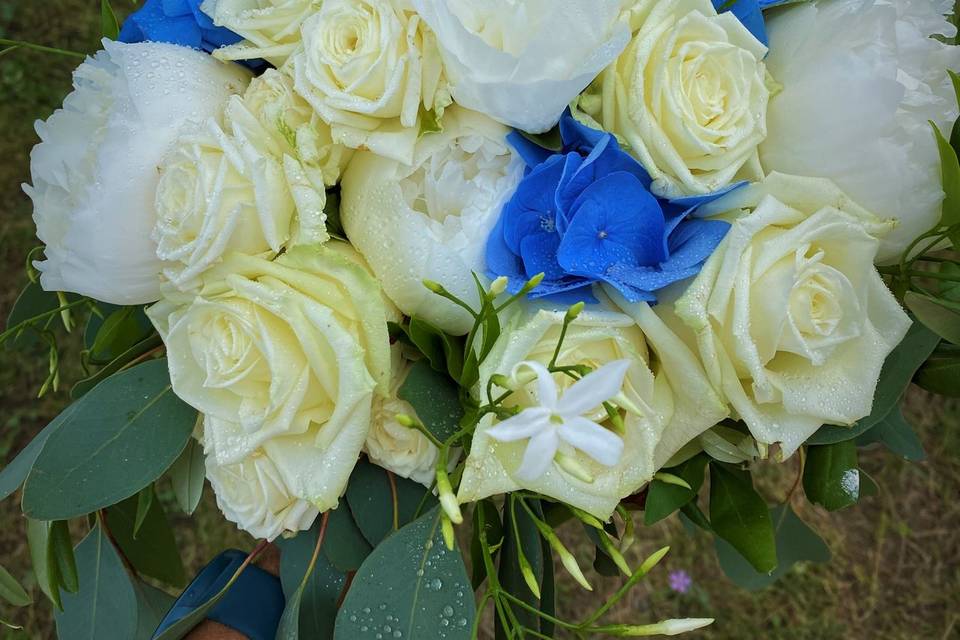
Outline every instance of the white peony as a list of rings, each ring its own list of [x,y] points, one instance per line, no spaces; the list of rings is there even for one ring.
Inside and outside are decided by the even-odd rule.
[[[670,304],[657,305],[657,312],[698,350],[709,378],[761,444],[779,443],[784,457],[789,456],[823,424],[851,425],[871,412],[878,377],[885,359],[904,336],[911,322],[873,267],[881,236],[894,226],[862,209],[828,180],[773,174],[761,183],[738,190],[701,210],[706,215],[724,212],[735,219],[726,238],[675,306],[675,318]]]
[[[952,0],[831,0],[796,5],[766,14],[772,48],[766,64],[783,90],[770,102],[768,140],[761,146],[761,159],[765,170],[830,178],[855,201],[881,217],[899,220],[900,225],[884,238],[878,258],[881,263],[897,259],[911,241],[934,226],[938,221],[943,197],[938,150],[928,121],[933,121],[946,133],[958,114],[954,90],[945,70],[960,70],[960,47],[946,45],[929,36],[936,33],[952,37],[957,29],[942,16],[953,10]]]
[[[125,44],[103,40],[104,50],[87,59],[74,71],[74,90],[47,121],[36,123],[40,142],[31,153],[32,184],[23,187],[33,201],[37,235],[46,245],[46,260],[37,264],[44,289],[79,293],[106,302],[128,305],[151,302],[159,298],[161,265],[150,233],[155,221],[154,198],[158,181],[157,167],[174,143],[181,128],[189,122],[200,122],[221,112],[229,96],[244,90],[250,75],[238,66],[219,63],[205,54],[184,47],[153,43]]]
[[[205,450],[219,467],[238,463],[261,450],[272,460],[291,496],[308,501],[322,511],[336,506],[369,431],[374,394],[384,394],[389,384],[390,360],[387,321],[397,317],[384,303],[377,285],[349,244],[337,242],[318,247],[295,247],[273,261],[234,253],[204,276],[204,286],[198,295],[173,293],[147,311],[166,344],[173,392],[203,413]]]
[[[302,23],[302,44],[289,61],[290,71],[295,77],[297,90],[331,126],[334,140],[351,148],[364,148],[409,164],[425,112],[433,112],[433,117],[439,117],[450,101],[435,42],[418,15],[411,10],[405,0],[325,0],[319,11]]]
[[[422,285],[424,278],[439,282],[454,294],[475,305],[480,302],[471,272],[483,276],[485,269],[485,242],[503,206],[523,176],[524,164],[506,140],[508,129],[483,115],[456,107],[446,111],[444,132],[422,137],[415,149],[412,163],[406,164],[368,152],[359,152],[346,170],[342,182],[341,218],[347,235],[369,263],[388,296],[405,314],[418,316],[449,332],[462,335],[470,329],[473,320],[463,309],[431,293]]]
[[[305,20],[318,10],[323,0],[204,0],[200,9],[210,16],[215,24],[230,30],[244,38],[244,42],[217,49],[212,53],[215,57],[225,60],[265,59],[277,67],[281,67],[301,42],[300,27]]]
[[[763,59],[768,49],[748,31],[732,13],[718,14],[709,0],[639,0],[628,14],[634,38],[615,63],[608,67],[579,104],[605,128],[623,139],[653,179],[653,190],[666,198],[718,191],[737,180],[762,178],[757,147],[767,134],[766,113],[769,96]]]
[[[529,439],[500,442],[490,433],[496,424],[489,416],[482,421],[473,440],[458,492],[459,502],[468,502],[519,489],[532,490],[577,507],[606,520],[621,499],[638,491],[668,459],[685,444],[726,417],[727,409],[713,390],[694,354],[670,331],[645,303],[631,304],[620,298],[623,312],[585,309],[569,329],[557,363],[563,365],[585,364],[597,370],[604,365],[625,360],[629,363],[621,392],[624,398],[641,413],[624,415],[623,453],[612,467],[594,460],[588,453],[561,444],[559,457],[543,474],[529,480],[520,470]],[[556,347],[565,312],[542,309],[531,314],[521,313],[509,321],[487,360],[482,364],[478,393],[483,393],[492,374],[510,375],[516,366],[526,361],[547,365]],[[523,409],[543,405],[537,393],[541,386],[527,377],[527,382],[510,396],[505,404]],[[584,412],[583,417],[612,429],[606,411],[601,405]],[[564,397],[574,380],[556,373],[557,395]]]
[[[435,33],[442,53],[444,66],[455,102],[519,129],[534,133],[547,131],[556,124],[567,105],[623,50],[629,39],[628,27],[619,21],[623,0],[465,0],[413,0],[414,5]]]
[[[319,509],[307,501],[292,494],[274,461],[260,449],[238,463],[219,465],[213,456],[206,457],[206,475],[215,494],[218,507],[227,519],[258,539],[272,540],[285,533],[294,533],[309,529],[319,514]]]
[[[419,431],[399,424],[395,418],[399,415],[406,415],[417,418],[415,408],[397,395],[403,385],[413,364],[403,358],[399,343],[392,347],[392,371],[390,388],[386,396],[375,398],[369,434],[366,440],[365,449],[370,459],[378,465],[402,476],[430,487],[435,478],[435,467],[440,451]]]
[[[156,196],[157,225],[154,230],[158,256],[165,261],[164,277],[183,290],[197,286],[200,275],[232,251],[255,255],[301,244],[326,242],[325,187],[335,182],[346,151],[331,141],[328,127],[316,118],[309,106],[293,92],[291,80],[274,70],[253,80],[244,97],[232,96],[226,109],[224,128],[216,117],[184,133],[159,169],[161,177]]]

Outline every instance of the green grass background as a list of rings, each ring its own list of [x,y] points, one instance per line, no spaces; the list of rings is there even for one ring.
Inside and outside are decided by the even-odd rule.
[[[781,640],[885,639],[900,640],[960,638],[960,412],[956,403],[947,403],[912,389],[906,413],[917,425],[930,459],[920,464],[909,464],[880,449],[863,455],[863,467],[877,481],[881,494],[843,512],[830,515],[806,505],[801,496],[793,498],[796,510],[827,540],[835,556],[831,564],[798,566],[778,585],[756,594],[737,589],[720,572],[709,539],[687,534],[675,518],[650,529],[639,529],[640,541],[631,562],[668,543],[673,549],[664,564],[617,609],[610,622],[646,622],[669,617],[716,617],[716,625],[691,637],[736,640],[763,638]],[[29,150],[36,143],[33,120],[48,116],[70,89],[70,72],[79,60],[18,49],[0,58],[0,317],[4,319],[25,280],[23,265],[27,252],[35,243],[30,204],[19,186],[29,178]],[[45,355],[0,350],[0,465],[9,461],[68,401],[65,391],[36,400],[36,393],[45,376]],[[15,38],[90,53],[98,47],[99,3],[95,0],[0,0],[0,38]],[[52,612],[30,574],[23,519],[14,498],[0,504],[0,562],[31,589],[37,604],[17,611],[0,603],[0,618],[23,626],[22,631],[0,629],[1,638],[54,638]],[[188,570],[194,570],[227,545],[248,548],[252,542],[220,517],[208,489],[200,510],[191,519],[169,509]],[[590,574],[596,593],[585,594],[570,579],[560,579],[560,612],[577,619],[615,590],[620,581]],[[796,462],[762,468],[761,489],[770,502],[783,500],[795,478]],[[694,588],[689,595],[672,594],[667,585],[668,570],[684,569],[694,578]],[[565,534],[587,566],[592,558],[592,551],[573,529]],[[130,11],[127,0],[113,0],[120,14]],[[71,363],[77,355],[66,345],[63,361]],[[74,372],[67,363],[63,376],[70,381]],[[163,486],[160,495],[170,502],[169,487]]]

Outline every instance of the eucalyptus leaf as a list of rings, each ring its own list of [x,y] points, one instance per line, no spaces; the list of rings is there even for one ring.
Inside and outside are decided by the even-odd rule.
[[[134,581],[134,588],[137,604],[137,628],[135,640],[151,640],[155,631],[166,614],[174,604],[175,598],[160,590],[144,582]]]
[[[346,501],[354,520],[367,541],[373,547],[379,545],[394,529],[394,507],[396,511],[396,517],[398,528],[411,522],[422,513],[427,511],[437,504],[437,499],[427,488],[420,484],[394,475],[393,480],[398,495],[395,505],[388,471],[364,459],[358,462],[350,478],[346,493]]]
[[[807,456],[803,474],[803,486],[808,499],[830,511],[838,510],[855,504],[860,498],[860,477],[856,443],[850,440],[823,446],[810,446],[807,450]]]
[[[6,328],[9,329],[27,320],[61,307],[56,293],[44,291],[38,282],[30,282],[23,289],[14,304],[7,318]],[[41,343],[36,332],[29,327],[18,334],[8,339],[6,343],[8,348],[15,348],[20,349],[31,348]],[[53,314],[36,324],[38,328],[43,329],[51,327],[58,318],[57,314]]]
[[[928,329],[921,323],[915,322],[910,328],[905,338],[886,359],[879,378],[874,398],[873,410],[870,415],[860,420],[852,427],[824,426],[808,439],[807,444],[816,445],[825,445],[854,439],[866,432],[886,417],[897,404],[909,385],[916,372],[932,353],[940,341],[940,337]]]
[[[162,340],[159,335],[153,334],[142,341],[134,345],[115,359],[92,374],[74,384],[70,392],[71,398],[77,400],[96,387],[99,383],[118,372],[129,363],[162,345]]]
[[[463,365],[463,351],[464,347],[462,339],[452,337],[430,323],[417,317],[411,317],[406,333],[409,339],[424,355],[429,361],[434,370],[440,373],[447,372],[453,380],[459,378]]]
[[[150,499],[139,534],[135,534],[137,513],[141,502],[139,496],[134,496],[106,510],[106,521],[114,538],[126,557],[138,572],[175,587],[183,587],[186,583],[186,575],[174,535],[159,500]]]
[[[436,439],[443,442],[455,434],[464,413],[459,397],[459,389],[455,382],[445,374],[439,373],[433,369],[424,361],[419,361],[412,366],[405,381],[398,391],[398,396],[409,403],[415,410],[418,417]]]
[[[799,518],[789,505],[781,505],[770,510],[770,518],[774,522],[778,565],[771,574],[757,572],[747,560],[728,543],[721,538],[716,538],[715,542],[719,563],[725,574],[737,585],[748,590],[758,590],[769,586],[787,574],[794,565],[803,562],[825,563],[830,560],[831,554],[823,540],[807,525]]]
[[[710,522],[716,535],[725,540],[747,559],[757,572],[766,573],[773,571],[777,565],[776,546],[773,527],[768,508],[763,499],[754,489],[750,474],[718,463],[710,463]]]
[[[278,541],[281,550],[280,577],[287,603],[284,615],[287,622],[281,624],[281,632],[278,637],[297,637],[290,634],[291,622],[295,617],[297,633],[306,640],[328,640],[333,637],[338,601],[346,583],[346,575],[331,564],[323,553],[319,554],[317,561],[302,590],[300,588],[314,551],[321,522],[320,517],[309,531],[300,532],[292,538]]]
[[[87,514],[131,496],[153,482],[169,468],[186,446],[195,425],[196,411],[175,396],[170,386],[166,360],[154,360],[131,368],[107,379],[77,402],[72,412],[48,438],[25,482],[22,509],[27,516],[44,520],[67,519]]]
[[[63,594],[63,612],[54,612],[58,636],[62,640],[100,640],[106,638],[134,638],[137,630],[137,603],[133,584],[123,565],[122,560],[112,545],[101,525],[97,523],[76,549],[76,555],[80,581],[78,594]]]
[[[50,435],[69,419],[76,408],[75,404],[71,405],[58,416],[34,437],[32,441],[6,466],[0,472],[0,500],[4,499],[20,488],[33,466],[42,449]]]
[[[324,554],[333,566],[344,572],[354,571],[359,568],[372,551],[372,547],[364,537],[347,505],[342,502],[339,508],[329,511],[329,521],[322,549]],[[388,503],[380,507],[386,506],[390,508]]]
[[[0,597],[15,607],[21,607],[29,605],[33,602],[31,598],[16,579],[0,564]]]
[[[644,523],[649,526],[667,517],[695,498],[703,483],[705,474],[705,470],[709,457],[704,454],[699,454],[676,467],[663,470],[684,480],[690,487],[689,489],[675,484],[666,483],[655,479],[650,482],[644,510]]]
[[[922,443],[911,426],[905,419],[900,408],[895,408],[890,414],[873,429],[859,437],[856,441],[858,447],[874,443],[881,443],[893,452],[911,461],[921,461],[926,457]]]
[[[953,398],[960,397],[960,357],[940,357],[934,356],[924,364],[918,372],[915,381],[917,385],[933,393]]]
[[[904,296],[904,303],[917,318],[921,322],[928,328],[945,340],[960,346],[960,313],[942,306],[934,299],[927,296],[911,291]]]
[[[106,318],[123,307],[107,303],[97,302],[92,304],[92,308],[87,321],[84,331],[84,345],[87,350],[92,349],[98,333]]]
[[[503,544],[503,525],[500,513],[493,501],[488,498],[475,503],[474,514],[472,521],[471,554],[472,576],[472,586],[477,589],[487,577],[486,570],[483,559],[483,551],[480,539],[480,524],[481,520],[476,512],[483,510],[483,526],[485,530],[487,543],[494,553]]]
[[[191,438],[188,443],[186,448],[174,463],[169,471],[175,497],[178,505],[185,514],[190,515],[196,510],[203,493],[205,477],[205,459],[202,446],[195,439]]]
[[[143,307],[120,307],[108,315],[101,323],[89,351],[90,361],[95,364],[105,364],[109,363],[154,333],[154,329],[150,321],[145,315]]]
[[[354,640],[373,639],[388,626],[403,638],[422,640],[468,640],[471,635],[471,627],[476,611],[473,593],[462,557],[458,550],[447,550],[441,530],[441,510],[437,507],[404,527],[377,546],[357,573],[336,618],[335,639],[340,640]]]

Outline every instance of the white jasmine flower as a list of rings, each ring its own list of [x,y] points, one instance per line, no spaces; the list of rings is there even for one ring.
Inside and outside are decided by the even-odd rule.
[[[521,480],[533,480],[543,475],[553,462],[557,454],[571,448],[584,452],[600,464],[611,467],[618,463],[623,452],[624,442],[618,435],[582,415],[619,395],[631,361],[619,360],[607,364],[578,381],[560,397],[556,383],[548,369],[538,362],[528,361],[520,363],[514,371],[515,376],[524,366],[536,373],[540,405],[525,409],[520,413],[488,429],[489,436],[501,442],[511,442],[525,439],[529,441],[516,475]]]

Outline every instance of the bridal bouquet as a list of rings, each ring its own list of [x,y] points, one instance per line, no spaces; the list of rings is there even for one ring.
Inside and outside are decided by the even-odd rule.
[[[960,126],[956,127],[959,53],[950,0],[148,0],[120,26],[104,0],[102,49],[81,62],[63,107],[38,125],[27,192],[42,245],[28,255],[28,284],[0,337],[8,346],[49,353],[49,378],[40,393],[68,390],[72,403],[0,473],[0,497],[19,491],[38,585],[54,604],[60,638],[182,638],[217,605],[269,541],[279,545],[285,602],[277,638],[476,638],[490,626],[498,638],[676,635],[712,623],[704,618],[610,624],[604,615],[665,556],[663,548],[636,565],[627,559],[648,526],[674,513],[715,537],[723,570],[746,587],[768,585],[798,561],[826,560],[827,549],[787,503],[772,505],[755,490],[751,474],[769,464],[796,464],[796,493],[831,511],[848,506],[877,489],[858,466],[857,449],[879,443],[912,460],[924,453],[897,405],[911,381],[942,395],[960,395]],[[194,512],[207,480],[225,518],[263,542],[232,568],[224,588],[192,603],[187,616],[166,616],[173,599],[157,586],[184,587],[185,574],[163,507]],[[590,591],[585,562],[602,575],[623,575],[623,587],[584,620],[568,621],[555,604],[555,563]],[[85,378],[65,385],[60,373],[61,338],[82,331]],[[6,571],[0,571],[0,595],[21,606],[31,599]],[[579,529],[596,548],[592,557],[577,557],[566,546]],[[157,498],[158,487],[172,487],[175,503]]]

